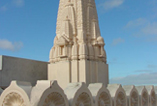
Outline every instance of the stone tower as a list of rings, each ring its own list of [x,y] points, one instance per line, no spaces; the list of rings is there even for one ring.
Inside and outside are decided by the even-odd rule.
[[[105,46],[104,39],[101,37],[98,23],[98,19],[96,7],[95,2],[94,0],[60,0],[57,20],[56,35],[56,36],[54,40],[54,45],[51,50],[50,53],[50,63],[48,66],[48,79],[51,80],[57,80],[60,85],[60,86],[64,88],[68,83],[73,82],[86,82],[86,84],[99,82],[100,83],[104,83],[106,86],[108,83],[108,64],[106,64],[106,53],[104,49],[104,44]]]

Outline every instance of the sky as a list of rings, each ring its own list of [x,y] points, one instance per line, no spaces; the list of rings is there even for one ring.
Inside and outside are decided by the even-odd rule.
[[[99,20],[99,23],[101,34],[105,41],[105,48],[107,55],[107,62],[109,65],[109,73],[110,83],[118,83],[124,85],[157,85],[157,0],[95,0],[97,8]],[[54,37],[55,37],[57,13],[58,11],[59,0],[0,0],[0,55],[5,55],[10,56],[30,59],[44,61],[49,61],[49,52],[53,44]]]

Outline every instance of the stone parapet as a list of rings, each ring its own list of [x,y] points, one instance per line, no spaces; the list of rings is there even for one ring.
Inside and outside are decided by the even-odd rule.
[[[2,93],[0,97],[0,106],[156,106],[156,98],[154,98],[154,92],[156,95],[154,88],[154,86],[126,86],[122,86],[118,84],[111,84],[106,87],[101,83],[92,83],[87,87],[85,83],[69,83],[67,87],[63,90],[58,84],[57,81],[41,80],[42,81],[39,80],[33,88],[29,82],[24,82],[12,81],[9,87],[5,89]],[[139,99],[139,105],[138,102],[138,97]],[[148,101],[148,97],[150,98]]]

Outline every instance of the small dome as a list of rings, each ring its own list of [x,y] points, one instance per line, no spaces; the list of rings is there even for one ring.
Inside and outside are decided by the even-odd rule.
[[[104,40],[100,35],[97,39],[98,42],[104,42]]]

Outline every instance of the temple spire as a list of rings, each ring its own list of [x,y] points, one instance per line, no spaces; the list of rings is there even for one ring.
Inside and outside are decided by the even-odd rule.
[[[88,84],[92,82],[101,82],[105,84],[109,83],[108,82],[108,66],[106,63],[106,53],[104,49],[104,44],[105,46],[104,40],[101,36],[99,26],[97,12],[95,2],[95,0],[60,0],[58,14],[57,19],[56,36],[54,40],[54,45],[51,50],[50,53],[50,62],[48,72],[50,73],[48,79],[53,80],[57,79],[60,82],[59,76],[60,78],[62,73],[65,73],[64,77],[63,82],[61,86],[66,84],[70,82],[85,82]]]
[[[94,0],[60,0],[58,15],[57,20],[56,34],[56,38],[54,42],[54,48],[52,49],[57,49],[58,55],[56,55],[56,53],[51,52],[51,56],[55,53],[56,57],[53,57],[54,61],[52,62],[56,62],[56,60],[61,60],[64,58],[60,59],[59,58],[61,53],[58,52],[62,52],[64,51],[60,48],[66,49],[66,53],[64,53],[68,56],[65,56],[66,59],[71,60],[73,48],[74,44],[76,46],[77,43],[78,47],[78,48],[76,52],[78,53],[78,59],[89,59],[90,61],[91,54],[94,54],[96,58],[99,57],[99,59],[95,59],[98,60],[106,62],[105,61],[107,60],[100,58],[100,55],[106,54],[102,52],[100,53],[88,53],[92,50],[93,52],[102,51],[104,45],[104,41],[102,41],[103,38],[101,37],[99,27],[96,9],[95,2]],[[60,38],[62,38],[62,42],[67,42],[66,44],[59,45],[55,43],[57,42],[61,42]],[[75,42],[72,40],[75,39]],[[65,48],[63,48],[63,45],[64,45]],[[51,60],[52,60],[52,56],[51,58],[50,56]],[[97,50],[100,49],[102,50]]]

